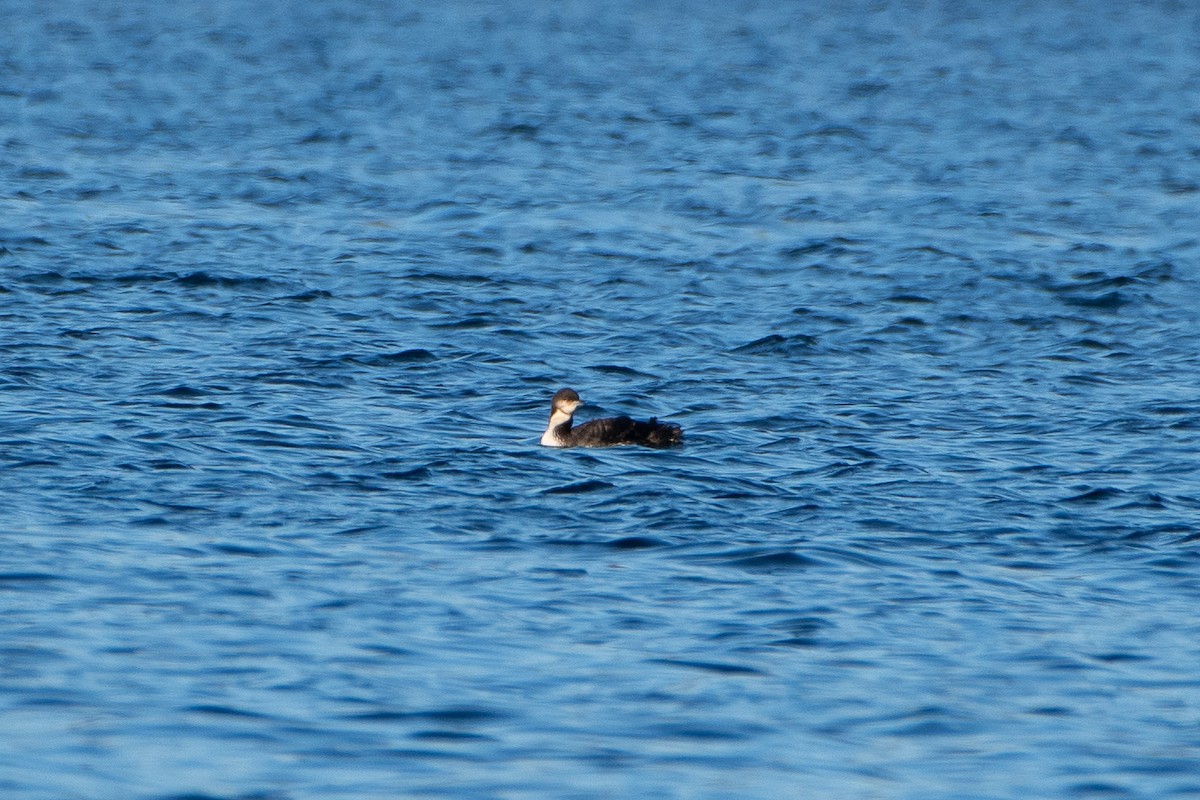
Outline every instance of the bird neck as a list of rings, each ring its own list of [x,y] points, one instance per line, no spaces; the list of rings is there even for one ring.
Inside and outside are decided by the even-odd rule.
[[[555,407],[552,411],[547,428],[541,440],[541,444],[548,446],[562,446],[565,442],[565,435],[570,432],[572,423],[573,415]]]

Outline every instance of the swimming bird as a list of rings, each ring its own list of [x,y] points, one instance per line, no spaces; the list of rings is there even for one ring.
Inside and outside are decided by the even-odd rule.
[[[573,389],[565,388],[558,391],[553,397],[549,423],[541,439],[541,445],[552,447],[602,447],[618,445],[634,444],[652,447],[667,447],[680,444],[682,440],[682,428],[675,423],[659,422],[656,417],[646,421],[636,421],[627,416],[592,420],[572,428],[574,412],[583,402]]]

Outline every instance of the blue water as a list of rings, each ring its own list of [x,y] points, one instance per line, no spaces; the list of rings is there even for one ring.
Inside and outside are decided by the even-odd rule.
[[[22,800],[314,800],[374,798],[1200,798],[1200,11],[1190,3],[612,2],[409,4],[342,0],[4,3],[0,75],[0,796]],[[682,450],[552,451],[538,446],[552,392],[569,385],[590,401],[581,414],[659,415],[686,428]]]

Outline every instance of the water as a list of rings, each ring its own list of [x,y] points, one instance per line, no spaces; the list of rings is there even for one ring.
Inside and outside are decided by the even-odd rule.
[[[67,3],[4,2],[0,66],[0,714],[0,793],[7,798],[782,798],[1172,798],[1200,796],[1200,494],[1198,490],[1200,14],[1188,4],[736,3],[403,4],[338,2]],[[661,415],[685,426],[682,450],[551,451],[537,446],[553,391],[576,387],[591,414]]]

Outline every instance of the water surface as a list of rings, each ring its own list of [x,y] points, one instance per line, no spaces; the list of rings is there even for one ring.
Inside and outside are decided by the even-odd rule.
[[[0,665],[0,792],[18,800],[218,798],[1180,798],[1200,796],[1200,577],[1198,244],[1200,15],[1183,3],[989,4],[557,3],[212,2],[196,6],[0,2],[10,32],[0,44]],[[659,415],[685,426],[680,450],[551,451],[537,446],[553,391],[572,385],[595,414]]]

